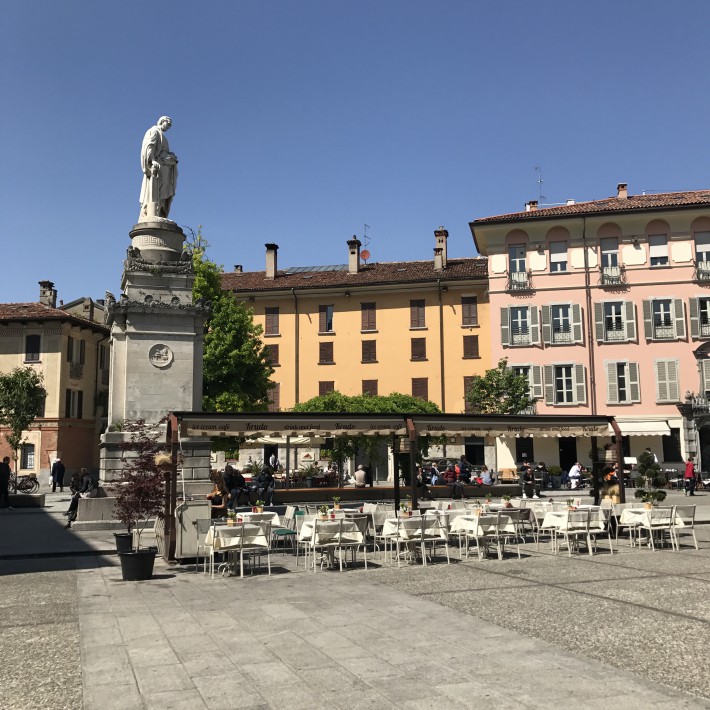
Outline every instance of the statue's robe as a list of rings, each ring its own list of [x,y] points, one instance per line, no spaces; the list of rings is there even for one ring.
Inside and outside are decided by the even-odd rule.
[[[177,164],[165,164],[164,160],[170,153],[168,141],[163,131],[157,125],[150,128],[146,133],[143,140],[141,151],[141,167],[143,171],[143,178],[140,196],[141,215],[167,217],[176,188],[177,176]],[[160,169],[157,176],[152,176],[151,169],[154,160],[160,164]],[[156,203],[156,208],[151,207],[151,203]]]

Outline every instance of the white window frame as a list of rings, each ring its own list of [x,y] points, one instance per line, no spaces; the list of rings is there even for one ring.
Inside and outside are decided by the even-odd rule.
[[[667,358],[654,360],[654,368],[656,384],[656,403],[678,403],[680,400],[680,395],[679,360],[674,358]]]
[[[667,266],[669,265],[668,238],[666,234],[652,234],[648,236],[649,250],[649,263],[652,268]]]
[[[695,252],[695,257],[698,262],[710,262],[710,232],[698,232],[694,234]]]
[[[600,238],[600,246],[601,258],[600,262],[603,269],[605,268],[618,267],[619,265],[619,241],[618,237]]]
[[[21,445],[20,458],[20,470],[35,470],[36,448],[34,444],[25,442]]]
[[[689,310],[690,330],[692,339],[699,340],[704,340],[710,338],[710,296],[703,295],[694,297],[689,299]]]
[[[607,405],[614,405],[618,404],[623,405],[633,404],[641,401],[641,397],[639,367],[638,363],[621,360],[604,360],[604,367],[606,375],[607,395]],[[624,379],[625,387],[625,395],[622,400],[620,393],[619,372],[620,368],[623,368],[621,375]]]
[[[643,309],[644,332],[645,340],[666,342],[674,340],[686,340],[685,311],[684,300],[676,298],[671,295],[660,298],[644,300],[642,305]],[[657,309],[655,304],[670,301],[670,325],[657,326],[656,320]]]
[[[516,244],[508,246],[508,257],[509,273],[527,273],[527,244]]]
[[[551,241],[549,245],[550,273],[564,273],[568,271],[568,243],[565,241]]]

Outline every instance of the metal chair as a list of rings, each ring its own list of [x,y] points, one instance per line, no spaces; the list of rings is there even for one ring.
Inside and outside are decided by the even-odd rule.
[[[675,506],[669,507],[653,507],[648,512],[648,516],[642,521],[638,527],[639,530],[644,530],[648,532],[651,549],[655,551],[656,547],[654,538],[658,537],[662,540],[666,531],[670,537],[672,549],[676,550],[676,539],[673,533],[673,528],[675,521]]]
[[[671,529],[671,534],[675,537],[676,549],[678,552],[680,549],[680,543],[679,538],[681,533],[689,532],[693,539],[695,549],[699,550],[694,527],[694,521],[696,509],[696,505],[679,505],[675,507],[675,515]]]
[[[196,533],[197,537],[197,552],[195,568],[195,573],[197,573],[199,568],[200,559],[202,556],[203,562],[203,574],[207,574],[208,545],[204,542],[212,524],[212,519],[197,519],[195,522]],[[201,550],[203,554],[199,554]]]

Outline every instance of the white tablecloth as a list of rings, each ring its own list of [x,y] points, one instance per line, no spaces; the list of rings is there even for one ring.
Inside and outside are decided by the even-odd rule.
[[[471,534],[477,537],[482,537],[487,534],[492,534],[497,531],[513,535],[517,534],[516,523],[511,516],[503,515],[500,516],[500,525],[498,525],[499,520],[497,514],[489,514],[483,513],[479,516],[471,515],[459,516],[451,521],[450,532],[453,534],[458,533]]]
[[[619,521],[620,525],[648,525],[650,521],[650,511],[644,508],[625,508],[621,513],[620,519]],[[683,527],[684,525],[680,517],[676,516],[674,525],[677,527]]]
[[[411,534],[412,539],[417,539],[420,534],[422,519],[425,519],[425,534],[429,536],[433,535],[444,538],[447,538],[447,532],[444,522],[440,516],[414,516],[410,518],[389,518],[384,521],[382,533],[384,537],[396,537],[398,533],[404,539],[409,539]]]
[[[218,525],[216,526],[211,526],[206,536],[205,541],[206,546],[212,547],[216,550],[226,550],[239,547],[242,534],[243,525],[230,526],[226,525]],[[244,533],[245,545],[257,544],[266,548],[269,546],[269,542],[266,538],[263,527],[256,523],[250,523],[244,526]]]
[[[567,515],[567,511],[549,511],[545,513],[541,527],[549,529],[554,528],[560,530],[564,530],[566,525]],[[590,509],[590,529],[601,530],[605,530],[605,523],[606,519],[604,513],[599,509]],[[588,508],[578,508],[578,510],[587,510]]]
[[[363,535],[355,522],[344,517],[342,520],[328,521],[317,521],[311,520],[305,521],[301,527],[298,537],[298,541],[309,541],[313,538],[314,523],[318,522],[318,528],[321,533],[332,530],[335,535],[339,534],[341,522],[342,524],[343,542],[353,542],[359,544],[364,542]]]

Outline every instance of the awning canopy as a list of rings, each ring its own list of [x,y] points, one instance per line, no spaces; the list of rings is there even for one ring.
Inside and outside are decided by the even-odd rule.
[[[444,414],[422,415],[341,414],[323,413],[304,414],[300,413],[232,413],[174,412],[182,437],[202,436],[209,437],[234,436],[247,438],[282,437],[314,437],[327,438],[343,434],[356,435],[408,436],[407,421],[411,420],[417,435],[447,436],[516,437],[576,437],[611,436],[613,432],[610,423],[613,418],[604,416],[512,415],[466,415]]]
[[[623,436],[659,436],[670,435],[670,430],[667,421],[631,420],[616,420]]]

